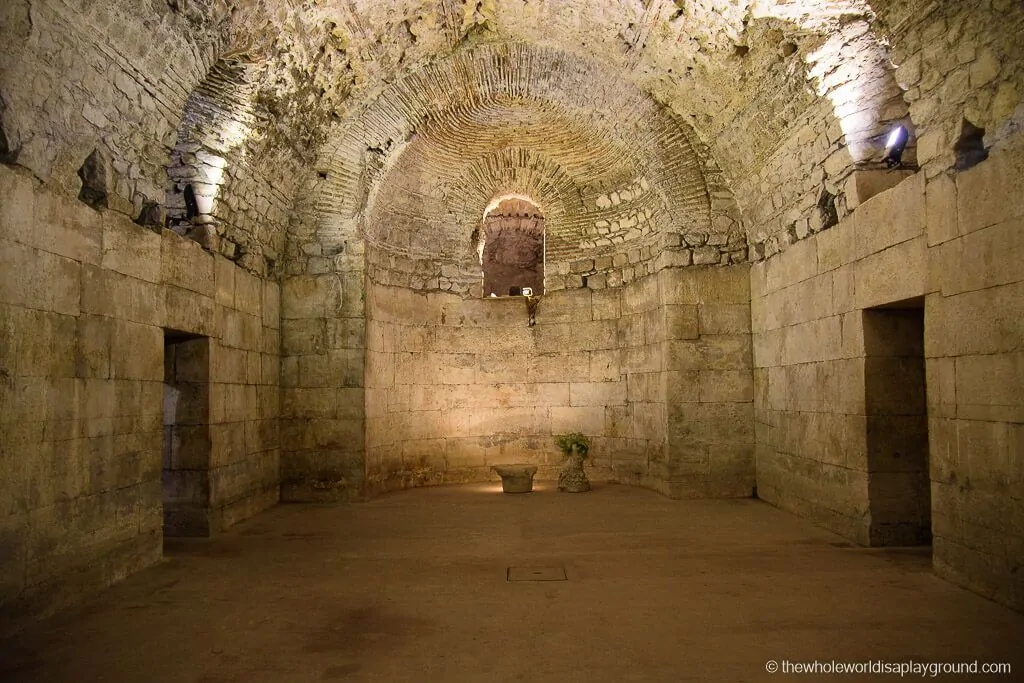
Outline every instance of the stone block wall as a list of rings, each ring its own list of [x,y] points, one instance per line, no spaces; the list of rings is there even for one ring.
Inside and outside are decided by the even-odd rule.
[[[952,179],[943,175],[928,184],[926,196],[929,294],[926,301],[925,340],[933,508],[934,562],[939,575],[1018,609],[1024,609],[1024,161],[1019,147],[994,154],[986,161]]]
[[[753,366],[751,332],[749,275],[747,266],[725,268],[688,268],[663,270],[659,275],[665,322],[665,374],[664,379],[667,429],[664,459],[657,468],[658,490],[672,497],[746,497],[754,494],[754,447]]]
[[[757,487],[761,498],[795,512],[860,543],[870,544],[869,478],[865,392],[863,309],[922,296],[925,292],[925,258],[923,176],[915,176],[894,189],[876,196],[834,227],[798,243],[777,256],[751,268],[751,281],[757,451]]]
[[[0,631],[26,617],[46,613],[157,561],[161,557],[164,346],[166,328],[210,337],[210,505],[220,529],[275,503],[278,496],[277,390],[278,378],[277,286],[259,279],[169,231],[155,234],[114,211],[99,212],[39,185],[29,174],[0,166],[0,406],[0,535],[4,551],[0,556]]]
[[[366,364],[366,466],[368,491],[493,479],[491,465],[522,461],[540,466],[539,478],[554,478],[563,460],[553,441],[555,435],[578,430],[592,439],[590,474],[595,480],[623,482],[651,487],[671,496],[750,496],[753,489],[753,439],[747,270],[735,268],[673,268],[619,288],[592,291],[583,287],[545,295],[538,306],[535,327],[528,326],[524,299],[468,299],[440,293],[426,294],[374,284],[368,290]],[[672,402],[688,402],[684,410]]]
[[[282,443],[282,498],[289,501],[332,500],[360,497],[364,488],[364,441],[365,435],[364,352],[366,329],[364,317],[365,298],[360,254],[358,258],[338,260],[315,257],[336,271],[318,275],[303,275],[287,278],[282,284],[282,358],[281,377]]]
[[[877,518],[893,511],[874,507],[872,482],[882,470],[872,464],[873,420],[879,416],[866,399],[876,362],[864,324],[865,309],[893,304],[924,306],[923,347],[928,425],[932,538],[935,568],[940,575],[1018,609],[1024,604],[1020,572],[1024,557],[1021,487],[1024,380],[1021,350],[1024,339],[1024,269],[1021,265],[1024,170],[1019,151],[995,151],[987,161],[964,173],[940,175],[927,182],[922,172],[868,201],[837,225],[751,269],[758,493],[764,499],[806,517],[860,543],[879,543]],[[889,366],[884,373],[893,386],[891,399],[912,406],[912,399],[896,392],[897,380],[914,369]]]
[[[619,291],[592,293],[586,289],[543,296],[537,311],[537,325],[529,328],[525,298],[468,299],[446,294],[425,294],[379,285],[370,285],[367,312],[367,486],[371,492],[433,484],[497,480],[489,468],[496,464],[525,462],[540,465],[539,478],[555,477],[562,459],[553,435],[578,431],[591,438],[591,471],[594,479],[638,481],[647,468],[648,443],[659,435],[642,425],[660,422],[643,403],[632,404],[626,395],[630,370],[622,366]],[[644,345],[643,330],[640,326],[635,372],[647,368],[660,372],[660,347]]]

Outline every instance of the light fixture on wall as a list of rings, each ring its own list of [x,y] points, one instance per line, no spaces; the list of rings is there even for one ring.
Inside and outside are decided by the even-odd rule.
[[[882,162],[889,168],[897,168],[902,166],[902,155],[907,145],[909,138],[906,128],[902,126],[896,126],[890,133],[886,143],[885,152]]]

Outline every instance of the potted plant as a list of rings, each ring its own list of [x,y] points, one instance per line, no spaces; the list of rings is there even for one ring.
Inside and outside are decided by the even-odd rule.
[[[585,492],[590,490],[590,483],[583,468],[583,463],[589,451],[589,440],[581,433],[576,432],[557,436],[555,440],[560,449],[566,457],[566,462],[558,480],[558,490],[566,492]]]

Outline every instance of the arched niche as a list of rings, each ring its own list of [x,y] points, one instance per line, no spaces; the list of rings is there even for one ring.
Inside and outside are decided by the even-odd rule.
[[[483,276],[483,292],[485,297],[496,296],[516,296],[528,292],[534,295],[544,294],[545,245],[544,216],[540,207],[526,196],[507,196],[493,201],[485,214],[480,236],[479,251]]]

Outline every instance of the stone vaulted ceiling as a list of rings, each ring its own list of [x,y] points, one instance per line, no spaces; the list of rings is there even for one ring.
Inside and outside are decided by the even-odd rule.
[[[907,163],[946,164],[949,153],[934,143],[954,135],[961,111],[939,112],[918,85],[914,58],[893,45],[919,17],[941,12],[941,2],[841,0],[157,0],[94,3],[78,0],[14,0],[6,5],[0,103],[4,153],[47,181],[77,193],[80,163],[95,149],[109,156],[113,207],[136,216],[152,204],[165,205],[169,224],[256,271],[308,268],[305,257],[330,258],[355,239],[385,253],[385,260],[444,261],[468,272],[474,269],[469,235],[488,204],[502,193],[527,194],[546,207],[552,256],[606,258],[635,251],[651,263],[668,248],[670,264],[737,262],[769,255],[853,210],[845,188],[853,170],[878,164],[888,130],[900,123],[912,132]],[[1003,30],[1012,36],[1019,12],[999,25],[950,25],[945,40]],[[981,127],[1008,119],[1007,106],[987,107],[989,101],[967,102],[967,111]],[[923,158],[916,158],[916,128],[932,125],[935,132]],[[20,88],[19,74],[31,74],[32,88]]]

